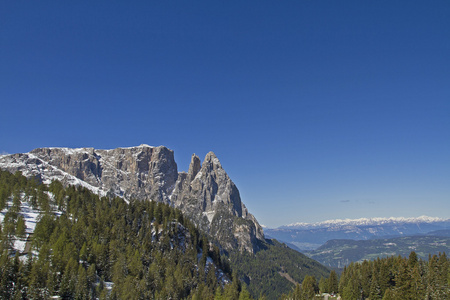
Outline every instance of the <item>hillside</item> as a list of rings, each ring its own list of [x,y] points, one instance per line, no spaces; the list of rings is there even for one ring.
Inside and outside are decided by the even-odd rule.
[[[73,222],[82,222],[90,236],[84,239],[97,243],[91,246],[86,244],[87,249],[97,249],[99,243],[109,241],[109,234],[119,234],[125,244],[121,250],[122,255],[129,248],[141,247],[145,254],[148,247],[155,249],[155,234],[167,233],[167,237],[158,238],[158,243],[164,241],[166,245],[176,248],[171,234],[179,227],[170,220],[182,217],[181,225],[188,229],[192,244],[188,255],[210,252],[210,259],[230,277],[232,269],[241,281],[246,283],[253,297],[259,297],[261,292],[267,293],[268,299],[277,299],[282,294],[290,291],[308,275],[327,276],[328,270],[315,261],[274,241],[266,240],[256,219],[247,210],[241,200],[237,188],[228,176],[213,153],[208,153],[203,163],[193,154],[188,172],[177,173],[172,151],[164,147],[143,146],[108,150],[53,148],[40,148],[29,153],[0,156],[0,168],[10,171],[23,172],[27,179],[16,172],[16,180],[31,182],[32,188],[27,187],[29,193],[39,192],[46,208],[40,211],[51,209],[58,213],[51,219],[66,220],[55,228],[75,226]],[[196,272],[190,272],[194,279],[188,280],[190,289],[182,288],[186,296],[203,290],[201,277]],[[186,267],[182,261],[175,259],[179,266],[171,268],[170,273],[181,267],[185,272],[194,266],[196,259],[191,256]],[[101,256],[104,261],[94,264],[101,266],[105,264],[111,269],[116,260]],[[9,200],[16,184],[9,183],[4,198]],[[124,226],[131,226],[126,233],[114,222],[120,222]],[[66,242],[78,235],[71,233],[66,235]],[[204,292],[218,291],[208,285]],[[92,216],[100,219],[92,222],[86,219]],[[74,256],[79,256],[80,248],[76,248]],[[172,275],[160,274],[160,280]],[[240,284],[235,284],[234,289],[241,290]],[[107,272],[99,268],[98,275]],[[153,212],[153,220],[146,215]],[[167,254],[157,254],[157,257],[165,257]],[[110,220],[111,215],[115,215],[115,221]],[[103,226],[106,231],[96,231]],[[52,239],[47,248],[52,249]],[[77,242],[77,246],[82,247],[83,243]],[[164,213],[165,218],[161,217],[161,209]],[[111,275],[104,280],[112,280]],[[41,289],[46,285],[41,281]],[[79,218],[72,215],[80,214]]]
[[[420,259],[428,259],[429,254],[450,253],[450,237],[440,236],[409,236],[386,239],[360,240],[330,240],[322,246],[315,250],[306,252],[305,254],[326,266],[334,268],[342,268],[348,265],[352,262],[360,262],[364,260],[373,260],[379,257],[386,257],[396,255],[407,257],[411,251],[415,252]]]
[[[212,297],[216,291],[221,292],[223,287],[228,292],[231,275],[228,263],[221,257],[217,247],[213,247],[205,236],[179,211],[163,203],[134,201],[127,203],[121,198],[101,198],[84,188],[64,187],[57,181],[47,186],[25,178],[18,173],[14,175],[0,170],[0,201],[2,213],[0,254],[1,283],[0,299],[20,298],[49,298],[56,295],[65,298],[116,298],[122,299],[155,298],[190,298],[201,295]],[[24,207],[38,212],[35,226],[30,232],[23,221]],[[27,233],[31,248],[18,249],[15,240],[24,238]]]
[[[316,261],[274,240],[267,240],[261,246],[262,250],[258,252],[254,256],[246,253],[239,254],[235,253],[231,255],[231,264],[238,274],[240,279],[247,284],[250,292],[256,296],[263,294],[269,299],[278,299],[282,293],[287,293],[293,289],[297,283],[301,284],[307,275],[314,276],[317,280],[322,277],[328,277],[331,271]]]

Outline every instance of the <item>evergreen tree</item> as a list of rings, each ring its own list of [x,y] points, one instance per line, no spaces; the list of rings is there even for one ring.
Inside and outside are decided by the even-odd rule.
[[[339,283],[337,273],[333,270],[332,270],[328,279],[328,291],[332,293],[337,293],[338,291],[338,287]]]
[[[240,282],[237,276],[237,274],[238,273],[234,272],[232,278],[232,283],[225,286],[224,291],[224,295],[226,299],[233,300],[238,300],[240,292],[241,287],[240,286]]]
[[[305,299],[313,299],[315,296],[317,288],[316,287],[316,279],[312,276],[306,275],[302,283],[302,292],[304,296]]]
[[[293,293],[292,298],[294,300],[302,300],[303,295],[302,290],[300,284],[297,283]]]
[[[239,300],[253,300],[253,299],[247,289],[246,285],[244,283],[241,288],[241,290],[239,296]]]
[[[17,224],[16,233],[17,237],[24,239],[26,235],[26,226],[25,221],[22,215],[19,215],[17,219]]]
[[[360,283],[356,272],[353,272],[350,277],[343,289],[342,295],[343,299],[359,299],[362,297]]]
[[[328,292],[328,281],[322,276],[319,281],[319,290],[321,293],[325,293]]]
[[[383,293],[385,291],[382,291],[380,286],[378,282],[378,274],[374,274],[372,277],[372,282],[371,280],[369,295],[369,299],[374,299],[372,300],[378,299],[382,299]]]
[[[89,297],[89,285],[88,283],[86,271],[82,265],[80,264],[78,268],[75,290],[75,298],[78,299],[88,299]]]

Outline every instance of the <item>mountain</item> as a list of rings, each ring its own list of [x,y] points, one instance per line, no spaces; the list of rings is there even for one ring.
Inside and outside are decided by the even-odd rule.
[[[228,260],[221,255],[218,248],[210,244],[206,236],[187,218],[179,210],[161,202],[145,201],[131,201],[127,203],[120,197],[101,197],[84,188],[71,186],[64,188],[60,182],[54,181],[50,185],[40,184],[33,180],[28,180],[19,173],[12,174],[0,169],[0,299],[212,299],[216,291],[224,290],[225,294],[239,294],[238,281],[229,285],[231,276]]]
[[[62,214],[62,219],[90,226],[84,215],[94,215],[100,219],[94,226],[103,228],[101,236],[96,236],[92,228],[84,229],[74,228],[90,235],[89,241],[98,243],[108,240],[108,230],[112,234],[118,234],[123,241],[129,241],[131,237],[122,230],[124,224],[138,233],[137,238],[141,241],[125,245],[130,252],[135,248],[155,247],[152,237],[147,239],[141,235],[142,220],[133,218],[138,210],[152,212],[153,217],[148,218],[150,228],[159,228],[169,224],[171,219],[177,219],[177,212],[170,213],[167,208],[178,208],[186,219],[195,224],[197,228],[188,228],[196,237],[191,240],[198,240],[197,248],[202,248],[202,253],[206,253],[209,245],[210,259],[218,258],[217,252],[227,254],[216,265],[230,266],[223,269],[233,270],[232,283],[245,282],[250,293],[255,297],[265,294],[267,299],[277,299],[284,293],[288,293],[309,274],[318,278],[329,275],[329,270],[316,261],[273,240],[266,239],[261,227],[242,202],[237,188],[225,171],[216,155],[211,152],[207,154],[203,162],[194,154],[187,172],[178,172],[172,151],[163,146],[157,147],[143,145],[136,147],[101,150],[90,148],[41,148],[25,153],[0,156],[0,169],[15,173],[15,177],[22,178],[18,171],[30,179],[34,178],[45,184],[39,185],[32,179],[28,182],[35,183],[43,206],[61,207],[68,212]],[[99,206],[115,205],[118,213],[112,219],[120,222],[112,226],[111,215]],[[195,286],[189,281],[185,282],[177,277],[177,284],[186,284],[195,291]],[[169,273],[175,270],[163,266],[155,269]],[[170,237],[165,237],[166,247],[172,248]],[[64,187],[67,194],[62,193],[54,188],[59,186]],[[72,217],[70,210],[79,213],[78,217]],[[184,271],[183,266],[182,261],[174,261]],[[77,241],[79,237],[75,234],[70,237]],[[13,192],[6,197],[15,198]],[[7,185],[12,188],[17,185],[12,183]],[[0,189],[0,200],[4,198]],[[209,297],[198,296],[198,300]],[[46,183],[51,194],[47,193]],[[60,232],[65,230],[56,226]],[[85,197],[90,201],[86,204]],[[125,287],[123,291],[131,290]],[[19,195],[21,191],[14,193]]]
[[[19,171],[28,178],[34,178],[46,184],[58,179],[66,186],[71,185],[82,186],[101,196],[108,195],[119,196],[128,201],[132,199],[159,201],[180,209],[198,226],[207,233],[227,251],[237,249],[253,253],[258,250],[259,241],[264,241],[263,229],[242,202],[238,190],[225,171],[213,152],[208,153],[201,164],[198,156],[193,155],[188,172],[178,172],[173,151],[163,146],[155,147],[141,145],[136,147],[103,150],[91,148],[38,148],[30,152],[0,156],[0,168],[12,172]]]
[[[426,260],[430,254],[432,255],[440,253],[449,253],[450,249],[450,236],[426,236],[408,236],[385,239],[361,240],[330,240],[316,250],[305,252],[306,255],[316,260],[326,266],[334,268],[342,268],[348,265],[352,262],[361,262],[365,260],[373,260],[379,257],[399,256],[408,257],[413,250],[419,258]]]
[[[284,242],[292,244],[303,250],[315,250],[329,240],[340,239],[363,240],[401,236],[407,236],[419,234],[424,234],[438,230],[450,229],[450,219],[445,219],[423,216],[416,218],[377,218],[367,219],[365,218],[353,220],[349,219],[343,220],[331,220],[315,223],[297,223],[273,229],[265,229],[265,234]]]

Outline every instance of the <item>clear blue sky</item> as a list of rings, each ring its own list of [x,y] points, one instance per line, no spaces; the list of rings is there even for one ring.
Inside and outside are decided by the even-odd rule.
[[[300,1],[1,1],[0,7],[0,153],[27,152],[35,148],[50,146],[112,148],[143,144],[164,145],[174,150],[179,170],[187,170],[192,152],[198,154],[202,159],[208,151],[214,151],[240,190],[243,201],[262,224],[273,227],[299,221],[311,222],[334,218],[382,217],[397,216],[413,217],[425,215],[450,218],[450,1]]]

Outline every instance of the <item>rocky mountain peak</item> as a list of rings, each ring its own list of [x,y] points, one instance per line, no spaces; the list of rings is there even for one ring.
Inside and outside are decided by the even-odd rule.
[[[205,157],[203,164],[204,165],[212,166],[214,168],[218,168],[222,169],[222,166],[219,160],[215,154],[214,152],[210,151],[210,153],[209,151]]]
[[[188,173],[181,173],[178,179],[173,192],[171,196],[171,200],[175,206],[179,207],[190,216],[199,227],[214,236],[227,249],[232,249],[237,248],[251,252],[257,251],[257,240],[264,240],[263,232],[261,227],[254,217],[248,213],[247,209],[241,200],[239,192],[237,188],[226,173],[217,157],[213,152],[209,152],[200,166],[200,159],[195,155],[192,156],[191,162]]]
[[[102,150],[91,148],[38,148],[29,153],[0,156],[0,168],[13,172],[20,171],[27,177],[35,177],[47,183],[59,179],[63,184],[82,185],[101,195],[117,195],[126,199],[161,201],[179,208],[225,250],[238,249],[244,251],[255,252],[258,247],[258,240],[264,240],[262,228],[242,203],[238,190],[223,168],[219,160],[213,152],[209,152],[202,163],[197,155],[192,155],[188,173],[184,172],[178,173],[173,151],[163,146],[153,147],[144,144],[136,147]]]
[[[191,160],[191,162],[189,166],[188,175],[188,181],[191,182],[195,177],[199,171],[201,167],[201,165],[200,158],[195,154],[193,154]]]

